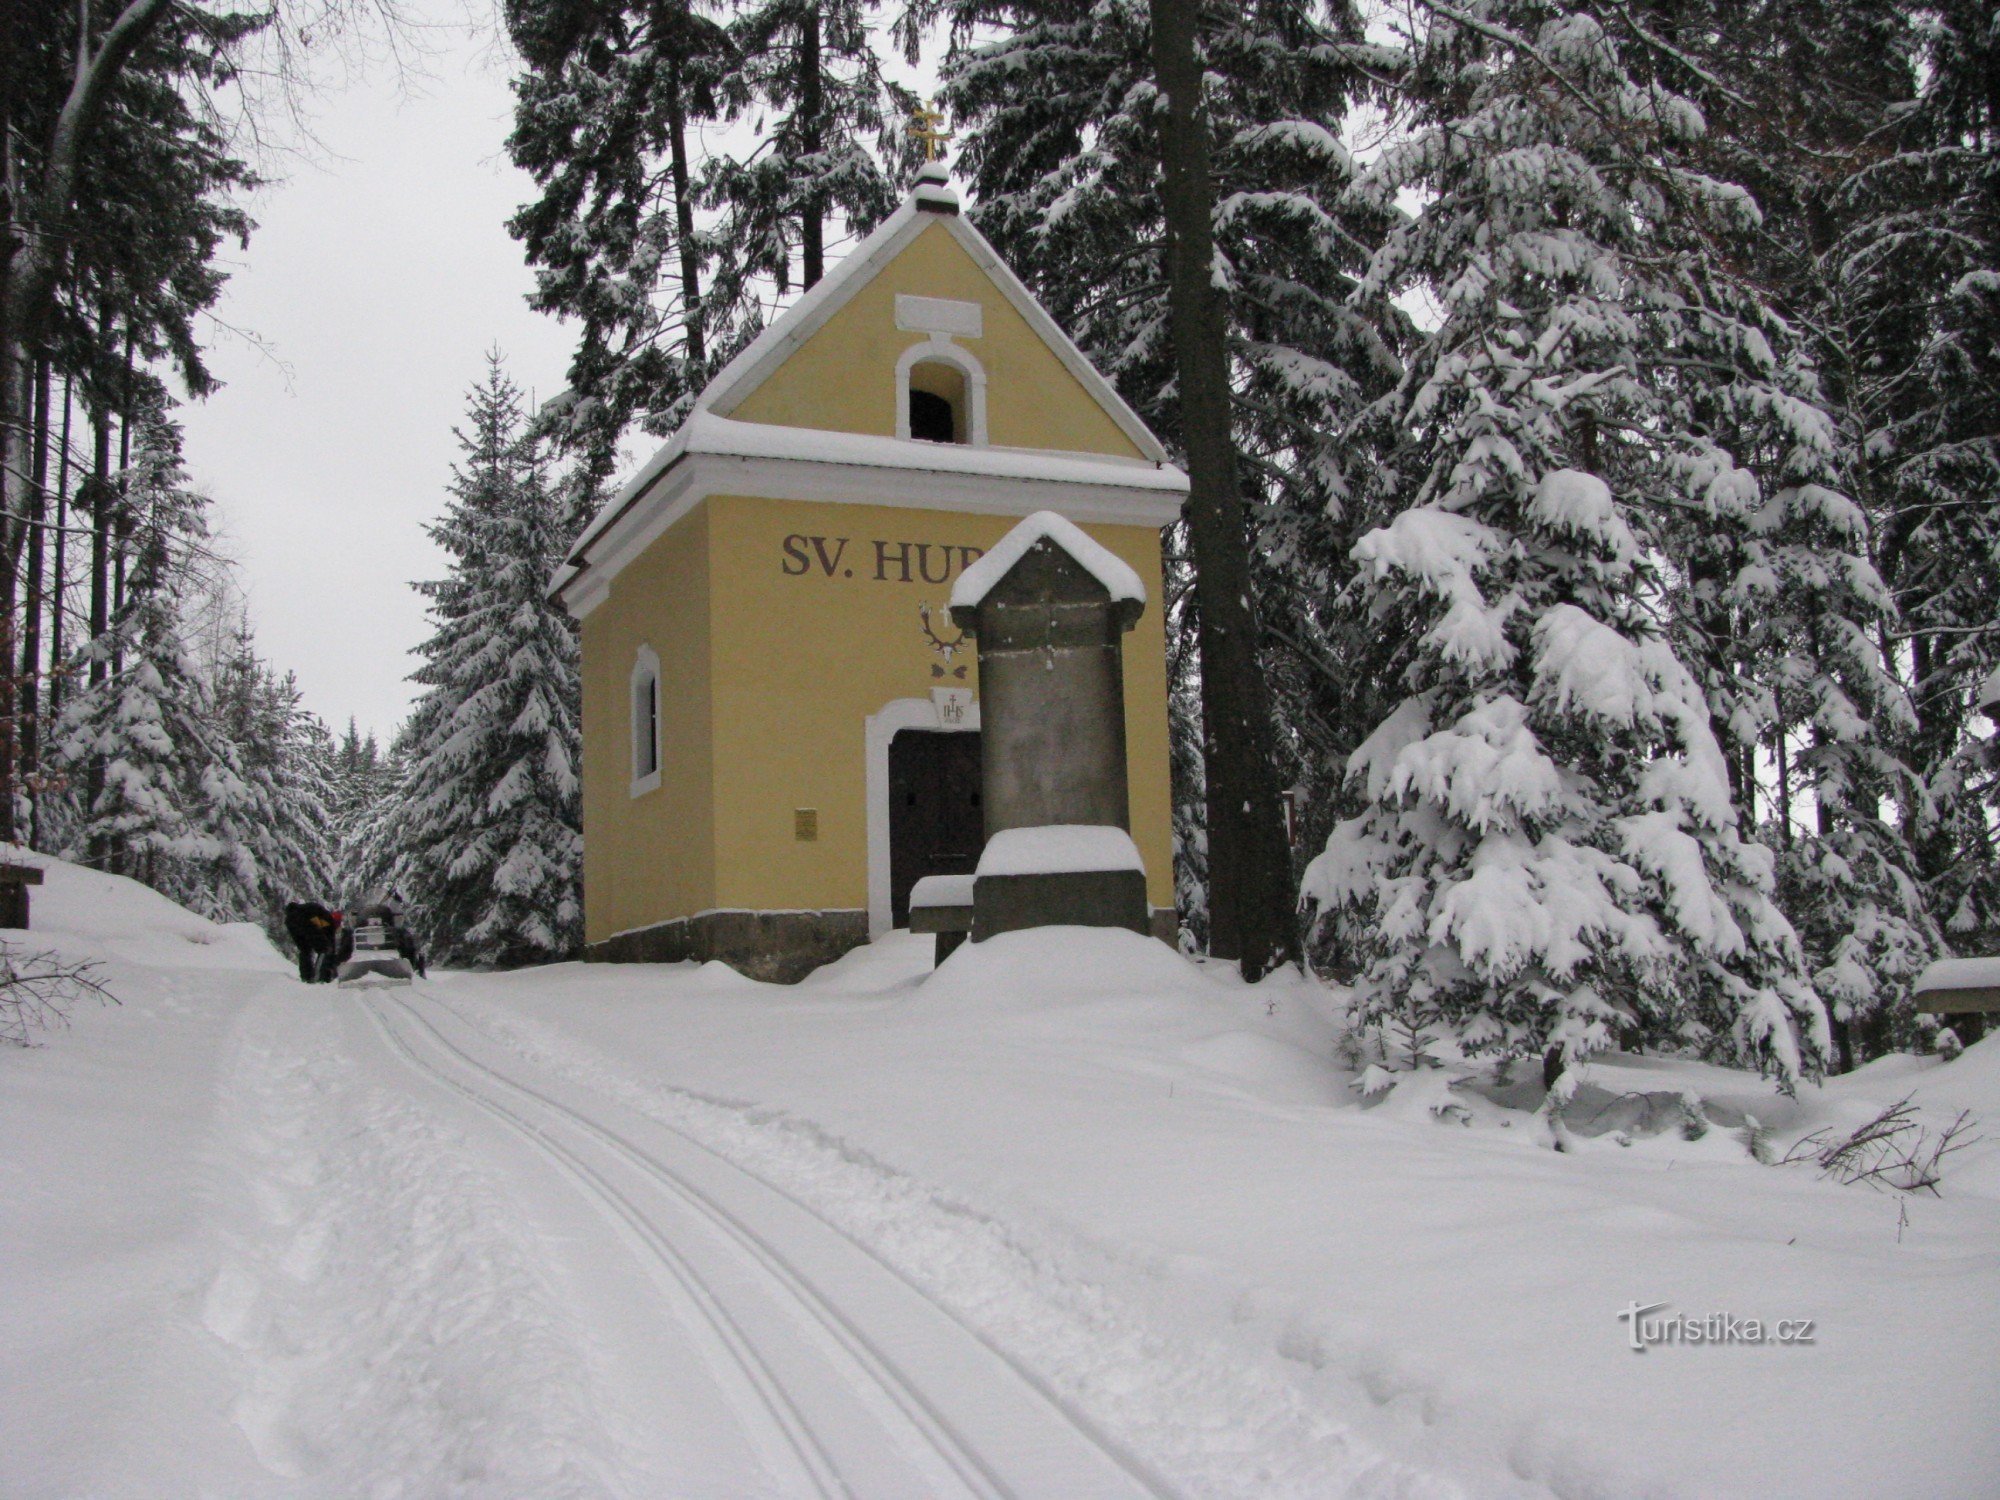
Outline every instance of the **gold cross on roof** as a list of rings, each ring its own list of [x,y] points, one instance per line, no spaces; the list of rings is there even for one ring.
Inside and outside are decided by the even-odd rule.
[[[911,135],[924,144],[927,162],[940,160],[943,155],[942,146],[944,142],[954,139],[956,132],[940,129],[946,118],[939,100],[928,106],[920,105],[913,115],[910,130]]]

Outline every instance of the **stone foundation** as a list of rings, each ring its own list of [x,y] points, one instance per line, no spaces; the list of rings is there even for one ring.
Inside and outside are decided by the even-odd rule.
[[[583,958],[590,962],[654,963],[722,961],[753,980],[790,984],[870,940],[866,910],[825,911],[724,911],[708,912],[625,933],[586,947]]]

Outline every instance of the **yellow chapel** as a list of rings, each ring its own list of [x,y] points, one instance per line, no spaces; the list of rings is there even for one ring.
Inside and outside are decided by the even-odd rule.
[[[1169,935],[1173,919],[1161,530],[1178,516],[1188,483],[1158,442],[961,214],[941,166],[930,166],[902,206],[717,375],[680,429],[592,520],[551,583],[582,633],[586,957],[629,961],[722,960],[756,977],[789,981],[907,922],[910,889],[928,874],[970,874],[981,853],[978,671],[973,642],[952,626],[948,603],[957,576],[1028,514],[1048,509],[1070,519],[1137,571],[1151,602],[1124,643],[1124,684],[1131,834],[1143,860],[1156,931]]]

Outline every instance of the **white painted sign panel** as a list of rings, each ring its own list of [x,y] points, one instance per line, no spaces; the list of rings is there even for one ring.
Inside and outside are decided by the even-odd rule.
[[[899,330],[977,338],[983,334],[983,309],[980,303],[903,294],[897,294],[895,301],[896,324]]]

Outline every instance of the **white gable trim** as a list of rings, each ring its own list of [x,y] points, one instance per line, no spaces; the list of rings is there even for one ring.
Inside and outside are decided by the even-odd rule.
[[[983,307],[980,303],[899,293],[895,299],[895,322],[900,331],[973,338],[983,337]]]
[[[718,495],[1019,516],[1050,509],[1077,523],[1164,527],[1179,518],[1185,491],[1119,484],[1115,467],[1101,483],[885,468],[860,464],[687,453],[640,504],[629,508],[591,540],[588,558],[575,557],[552,581],[551,590],[579,620],[609,599],[611,582],[704,499]],[[941,504],[940,484],[949,486],[949,500]]]
[[[1001,293],[1141,453],[1156,464],[1169,461],[1165,448],[1060,328],[962,213],[927,213],[908,200],[867,239],[788,309],[720,372],[696,401],[696,409],[729,415],[927,227],[941,224],[986,274]]]

